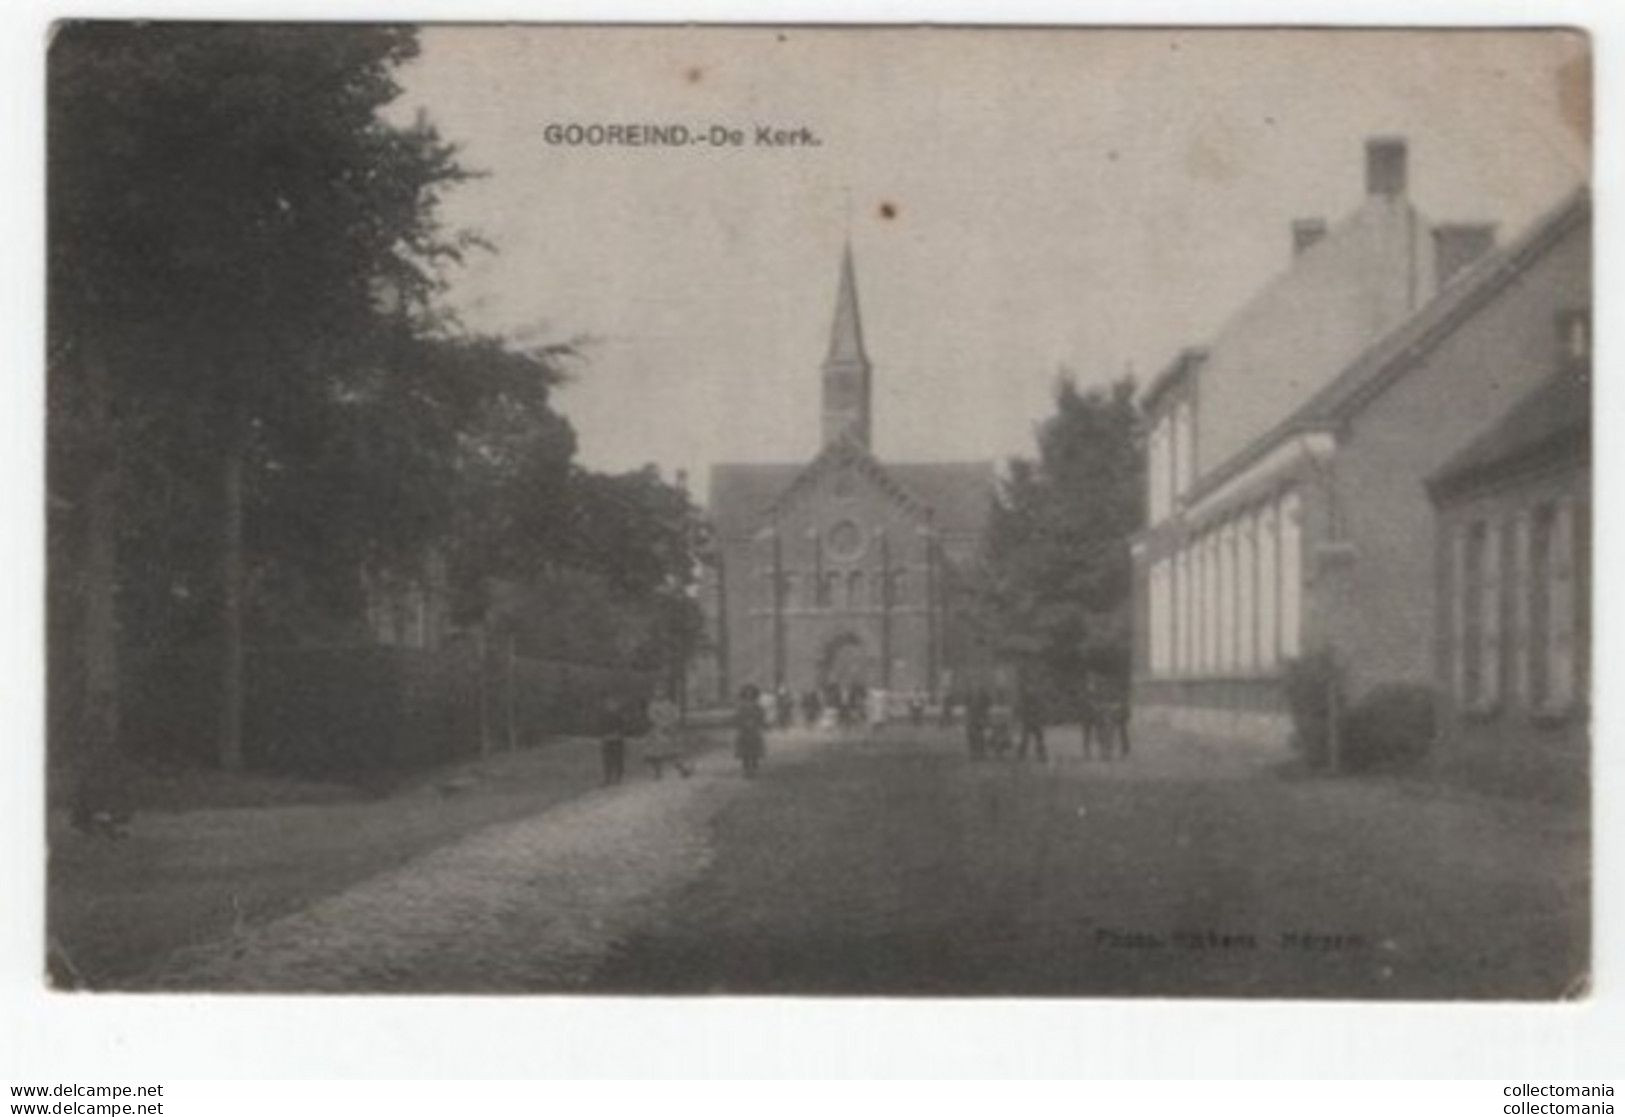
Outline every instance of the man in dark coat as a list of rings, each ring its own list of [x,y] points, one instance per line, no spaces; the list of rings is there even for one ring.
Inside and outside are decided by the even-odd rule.
[[[1044,730],[1044,721],[1042,703],[1036,689],[1023,683],[1017,691],[1015,715],[1018,725],[1019,739],[1016,751],[1016,759],[1026,759],[1029,741],[1035,746],[1035,759],[1040,762],[1048,762]]]

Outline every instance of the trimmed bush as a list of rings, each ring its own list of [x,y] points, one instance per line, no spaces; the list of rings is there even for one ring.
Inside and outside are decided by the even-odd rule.
[[[1350,772],[1404,767],[1416,763],[1427,754],[1437,732],[1435,695],[1429,687],[1413,684],[1393,683],[1376,687],[1360,700],[1344,719],[1341,742],[1342,766]]]

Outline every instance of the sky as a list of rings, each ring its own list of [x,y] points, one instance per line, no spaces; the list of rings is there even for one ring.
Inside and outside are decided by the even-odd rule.
[[[827,344],[842,241],[851,238],[874,383],[874,449],[884,460],[965,460],[1028,454],[1061,368],[1088,386],[1132,372],[1143,385],[1183,347],[1201,343],[1290,260],[1290,221],[1302,217],[1340,218],[1361,202],[1365,137],[1398,134],[1410,143],[1410,196],[1431,220],[1494,220],[1506,240],[1588,177],[1589,149],[1571,78],[1586,41],[1567,32],[439,27],[424,30],[422,56],[401,73],[403,115],[422,109],[485,177],[458,187],[444,206],[448,223],[478,229],[495,247],[455,275],[449,299],[469,325],[531,342],[582,340],[583,359],[557,401],[578,432],[582,459],[593,468],[686,470],[702,495],[712,461],[803,461],[818,450],[819,368]],[[715,124],[745,132],[741,147],[590,147],[548,143],[548,124]],[[757,147],[755,126],[811,130],[819,146]]]

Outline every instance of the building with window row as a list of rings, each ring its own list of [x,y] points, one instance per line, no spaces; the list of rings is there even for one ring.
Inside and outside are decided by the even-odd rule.
[[[1587,697],[1590,689],[1590,536],[1591,436],[1589,326],[1581,316],[1564,321],[1567,364],[1518,402],[1510,413],[1448,462],[1427,484],[1437,511],[1436,556],[1436,675],[1448,740],[1455,746],[1445,760],[1475,780],[1569,800],[1583,793],[1588,775]]]
[[[1136,539],[1136,716],[1149,726],[1279,747],[1291,734],[1283,683],[1288,663],[1315,651],[1332,655],[1353,699],[1384,682],[1431,682],[1438,666],[1434,512],[1425,482],[1491,426],[1511,413],[1565,360],[1568,324],[1590,306],[1590,205],[1584,193],[1571,196],[1505,247],[1496,248],[1493,228],[1480,224],[1432,224],[1407,199],[1408,152],[1404,141],[1384,136],[1366,143],[1366,201],[1339,224],[1300,220],[1289,228],[1290,264],[1202,347],[1185,350],[1148,386],[1142,400],[1148,422],[1148,525]]]

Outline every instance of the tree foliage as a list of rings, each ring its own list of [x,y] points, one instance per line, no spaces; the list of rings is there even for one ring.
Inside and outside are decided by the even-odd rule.
[[[67,22],[50,50],[48,120],[48,472],[53,614],[80,613],[79,600],[116,595],[126,643],[172,645],[210,638],[232,614],[224,640],[338,640],[359,633],[368,577],[421,577],[431,555],[449,566],[461,619],[475,623],[490,611],[493,582],[556,585],[572,569],[624,605],[658,618],[692,568],[688,498],[650,471],[605,478],[578,466],[574,432],[552,403],[574,354],[567,347],[531,348],[465,330],[441,302],[451,271],[484,242],[474,232],[446,228],[439,214],[444,193],[474,174],[424,117],[402,127],[380,113],[400,93],[395,71],[418,53],[415,30],[402,26]],[[109,545],[116,550],[116,575],[90,587],[73,583]],[[53,620],[54,638],[74,630]]]
[[[1130,537],[1142,522],[1142,455],[1132,379],[1125,378],[1106,388],[1081,389],[1064,373],[1055,386],[1055,411],[1037,429],[1037,459],[1012,459],[994,511],[985,561],[973,586],[978,617],[994,643],[1009,657],[1042,663],[1055,678],[1076,680],[1085,670],[1122,677],[1128,670],[1132,633]]]

